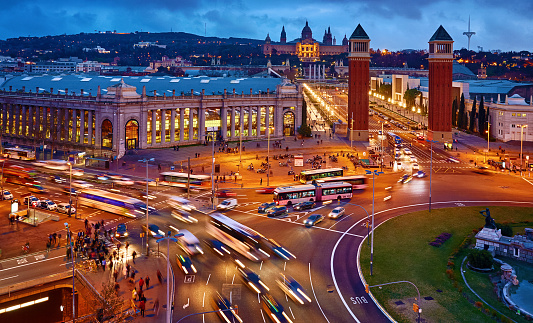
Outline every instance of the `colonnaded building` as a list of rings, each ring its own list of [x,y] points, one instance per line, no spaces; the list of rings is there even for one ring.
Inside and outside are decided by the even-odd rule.
[[[54,76],[45,75],[41,76],[19,76],[5,79],[0,88],[0,103],[2,110],[0,121],[3,142],[22,145],[34,143],[63,145],[73,150],[102,151],[103,155],[120,157],[129,149],[137,149],[170,147],[178,145],[202,143],[215,135],[217,139],[238,140],[241,136],[245,140],[265,138],[270,130],[270,135],[277,138],[294,135],[302,120],[302,94],[299,86],[279,78],[219,78],[201,77],[193,78],[159,77],[112,77],[92,75],[68,75]]]

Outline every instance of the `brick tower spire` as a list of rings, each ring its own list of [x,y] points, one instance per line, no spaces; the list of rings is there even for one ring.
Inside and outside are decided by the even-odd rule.
[[[369,94],[369,68],[370,56],[369,47],[370,39],[359,23],[349,39],[348,61],[349,59],[349,78],[348,101],[348,114],[347,118],[348,122],[348,137],[350,140],[363,141],[368,141],[369,135],[368,126]]]
[[[445,142],[452,142],[452,91],[453,47],[453,40],[441,25],[433,35],[429,41],[429,86],[428,135],[429,139]]]

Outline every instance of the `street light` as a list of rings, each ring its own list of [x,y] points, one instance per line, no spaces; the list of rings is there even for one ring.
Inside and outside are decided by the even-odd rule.
[[[526,125],[516,125],[521,128],[521,141],[520,158],[520,176],[522,176],[523,160],[523,129],[527,127],[528,127],[527,123]]]
[[[0,179],[0,183],[2,196],[2,201],[4,197],[3,184],[3,174],[4,170],[5,158],[3,158],[2,163],[2,171]]]
[[[155,237],[160,238],[155,242],[159,243],[164,240],[167,240],[167,283],[166,281],[167,288],[167,292],[166,321],[167,323],[171,323],[171,306],[169,289],[170,289],[169,279],[170,277],[170,267],[169,252],[170,246],[169,248],[170,240],[177,242],[177,238],[185,235],[182,233],[175,234],[173,238],[170,231],[168,231],[166,236],[164,237],[163,237],[159,235],[155,235]]]
[[[148,203],[149,199],[148,190],[149,183],[148,172],[148,163],[149,161],[153,161],[156,159],[152,158],[148,159],[144,158],[143,160],[139,160],[137,161],[146,163],[146,224],[147,232],[148,234],[149,222],[149,214]],[[146,255],[147,257],[149,256],[149,252],[148,237],[146,240]]]
[[[212,194],[211,198],[212,204],[212,209],[215,209],[215,193],[214,178],[215,158],[214,154],[215,154],[214,148],[215,140],[215,133],[213,129],[212,134],[212,163],[211,174]],[[189,172],[190,174],[190,169]]]
[[[426,139],[427,142],[430,142],[430,176],[429,195],[429,212],[431,212],[431,208],[432,192],[432,159],[433,161],[432,155],[433,151],[432,144],[434,143],[438,143],[438,141],[430,140]]]
[[[484,161],[485,163],[488,156],[488,154],[490,150],[490,123],[487,121],[486,121],[488,126],[487,133],[487,154],[486,152]]]
[[[73,314],[72,318],[74,323],[75,319],[75,270],[75,266],[73,248],[73,243],[72,238],[70,234],[70,228],[69,223],[65,222],[64,224],[67,230],[67,241],[70,245],[71,252],[72,270],[73,285],[72,288],[72,300]]]
[[[71,217],[72,201],[72,164],[71,162],[67,162],[67,163],[69,167],[69,211],[68,216]]]
[[[379,121],[377,122],[381,123],[381,128],[380,145],[380,170],[382,173],[383,169],[383,142],[384,130],[383,125],[384,127],[384,123],[383,121]]]
[[[270,160],[269,156],[270,144],[270,127],[269,122],[270,121],[266,120],[267,126],[268,137],[267,146],[267,186],[270,186],[269,182],[270,176]]]
[[[379,172],[376,170],[372,171],[366,170],[366,174],[368,175],[372,175],[373,183],[373,188],[372,209],[372,227],[371,248],[371,252],[370,269],[370,273],[371,277],[373,273],[373,257],[374,233],[375,213],[374,209],[375,203],[375,176],[380,176],[378,175],[383,174],[383,172]]]

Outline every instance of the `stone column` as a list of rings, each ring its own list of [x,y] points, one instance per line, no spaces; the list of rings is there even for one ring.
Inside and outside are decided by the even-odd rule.
[[[241,106],[239,109],[240,113],[240,117],[239,132],[239,137],[240,139],[243,135],[244,123],[244,111],[245,111],[244,107]]]
[[[227,137],[227,109],[225,106],[221,108],[221,134],[223,139],[225,140]]]
[[[265,113],[265,125],[266,131],[265,135],[269,136],[268,135],[268,134],[270,131],[269,126],[270,128],[270,106],[266,106]]]
[[[28,135],[29,137],[33,137],[33,127],[34,125],[33,120],[33,116],[34,110],[32,106],[28,106]],[[5,114],[4,116],[4,125],[5,123]]]
[[[175,124],[176,112],[174,107],[172,110],[171,108],[171,115],[170,132],[170,142],[173,143],[175,142]]]
[[[72,142],[77,142],[76,133],[77,135],[77,117],[78,111],[77,109],[73,109],[72,112],[73,112],[72,115]]]
[[[199,110],[198,119],[198,124],[199,130],[198,134],[199,136],[199,140],[204,141],[205,139],[206,132],[205,123],[205,108],[203,107],[203,103],[201,103],[201,106],[197,109]]]
[[[83,144],[84,143],[85,133],[85,110],[80,110],[80,138],[79,143]]]
[[[231,110],[231,120],[230,118],[231,124],[231,133],[230,137],[232,138],[235,137],[235,107],[232,107]]]
[[[13,104],[9,104],[8,106],[9,110],[9,132],[10,134],[14,134],[14,109]]]
[[[19,131],[20,123],[21,112],[20,109],[21,109],[20,105],[16,105],[15,108],[15,129],[14,133],[15,135],[19,135],[21,132]]]
[[[180,136],[179,141],[182,142],[184,141],[184,108],[180,108],[180,127],[179,132],[180,130]]]
[[[309,65],[308,70],[308,77],[306,78],[311,79],[312,78],[311,75],[311,65]]]
[[[252,131],[253,129],[252,125],[253,115],[253,110],[251,106],[249,106],[248,109],[248,137],[251,137],[252,135]]]
[[[163,145],[166,141],[166,109],[161,109],[161,142]]]
[[[194,120],[194,112],[193,114],[194,108],[190,108],[189,111],[189,141],[191,141],[193,140],[194,130],[193,122]]]
[[[151,110],[152,116],[152,125],[151,123],[152,129],[152,146],[156,145],[156,124],[157,114],[157,110]],[[147,112],[150,113],[150,112],[151,111]]]
[[[256,121],[257,125],[256,126],[257,128],[256,135],[258,138],[261,134],[261,108],[259,105],[257,108]]]
[[[21,106],[21,110],[22,126],[21,135],[26,136],[26,119],[27,107],[25,106]]]
[[[71,133],[69,123],[69,115],[70,109],[66,108],[68,109],[64,109],[64,121],[65,137],[65,141],[69,141],[69,136]],[[101,145],[101,142],[98,144]]]
[[[283,115],[284,117],[283,111],[283,107],[278,106],[274,106],[274,124],[275,130],[274,135],[277,136],[283,136],[284,125],[283,124]],[[295,120],[296,122],[296,117]]]
[[[6,133],[7,127],[8,127],[7,116],[7,104],[2,104],[2,130],[1,128],[2,133]]]
[[[93,112],[94,111],[90,110],[88,112],[88,144],[91,145],[92,145],[92,136],[93,136],[92,132],[93,126],[92,122],[93,118]]]
[[[40,126],[40,110],[41,110],[39,106],[36,106],[35,109],[35,126],[34,124],[35,130],[35,136],[38,137],[41,131]]]

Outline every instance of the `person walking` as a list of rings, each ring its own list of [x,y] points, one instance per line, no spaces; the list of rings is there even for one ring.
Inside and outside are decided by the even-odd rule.
[[[113,277],[115,282],[117,282],[118,276],[118,271],[116,268],[113,273]]]
[[[132,252],[132,258],[134,265],[135,263],[135,258],[137,254],[135,250]]]
[[[146,286],[146,290],[150,289],[149,288],[150,279],[148,275],[147,275],[144,280]]]
[[[145,301],[143,300],[141,300],[139,306],[141,313],[142,317],[146,316],[145,315]]]
[[[143,278],[141,277],[139,281],[139,286],[141,292],[143,290],[144,282]]]
[[[153,310],[156,317],[158,316],[159,310],[159,300],[157,297],[156,300],[154,302]]]
[[[132,299],[135,300],[137,299],[138,295],[136,288],[135,286],[134,289],[132,291]]]
[[[105,272],[106,264],[106,260],[104,259],[103,258],[101,262],[103,271]]]

